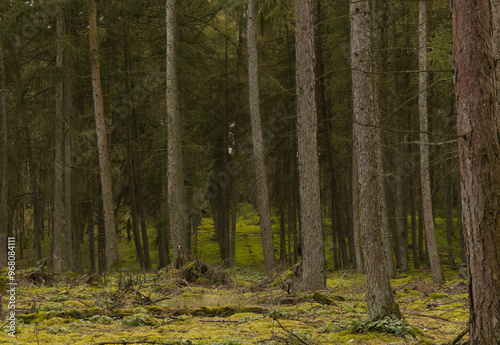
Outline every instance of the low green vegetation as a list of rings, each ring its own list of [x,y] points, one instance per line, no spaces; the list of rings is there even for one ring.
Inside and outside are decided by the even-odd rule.
[[[420,344],[447,344],[466,328],[468,317],[467,284],[459,277],[458,270],[445,267],[447,282],[440,287],[434,284],[427,268],[402,272],[392,282],[396,300],[404,316],[403,320],[388,318],[381,320],[368,320],[364,276],[349,270],[337,271],[330,270],[327,279],[327,290],[314,293],[300,291],[298,278],[294,270],[284,267],[268,276],[262,274],[262,257],[257,216],[250,205],[242,205],[238,220],[238,242],[235,267],[224,269],[218,265],[218,247],[213,237],[213,224],[211,219],[204,219],[198,231],[197,259],[179,270],[171,268],[148,272],[141,272],[135,262],[133,243],[121,242],[123,268],[98,277],[81,276],[70,273],[56,275],[47,270],[28,269],[19,271],[16,307],[17,325],[14,338],[9,335],[5,326],[0,334],[0,343],[15,344],[104,344],[108,343],[163,344]],[[5,290],[1,290],[4,316],[7,316]],[[26,259],[20,261],[20,266],[29,267]]]

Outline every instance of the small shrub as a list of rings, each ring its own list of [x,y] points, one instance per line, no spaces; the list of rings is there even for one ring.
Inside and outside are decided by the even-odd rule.
[[[395,317],[387,317],[377,320],[361,320],[359,317],[356,321],[352,321],[350,327],[353,332],[360,333],[367,333],[370,331],[376,331],[384,333],[389,333],[393,334],[397,336],[410,335],[414,337],[416,332],[413,328],[406,324],[406,321],[403,319],[399,319]]]
[[[95,315],[88,320],[93,323],[104,324],[111,324],[113,321],[114,320],[110,317],[106,315]]]

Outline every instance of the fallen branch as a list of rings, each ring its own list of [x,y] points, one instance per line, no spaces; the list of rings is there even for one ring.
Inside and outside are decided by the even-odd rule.
[[[283,327],[277,318],[274,318],[274,319],[282,329],[292,336],[299,340],[302,344],[309,345],[311,344],[305,341],[299,336],[291,332],[287,329]]]
[[[458,335],[450,344],[451,345],[456,345],[469,331],[469,327],[468,327]]]

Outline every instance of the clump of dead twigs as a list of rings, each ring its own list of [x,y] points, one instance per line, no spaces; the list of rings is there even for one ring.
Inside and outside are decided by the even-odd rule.
[[[180,278],[190,283],[202,285],[221,286],[231,285],[234,284],[234,280],[231,277],[225,270],[220,267],[211,265],[199,260],[190,263],[181,268],[179,272],[179,278]]]

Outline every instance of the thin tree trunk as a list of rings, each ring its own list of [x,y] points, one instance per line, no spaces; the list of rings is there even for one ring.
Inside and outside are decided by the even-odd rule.
[[[73,67],[69,56],[65,56],[64,61],[64,106],[65,117],[64,122],[65,126],[64,131],[64,189],[65,211],[65,225],[66,259],[67,257],[66,268],[69,270],[73,270],[76,272],[81,272],[80,259],[80,251],[79,242],[77,236],[77,231],[78,227],[73,226],[72,211],[72,176],[73,164],[72,160],[73,154],[73,140],[72,125],[74,109],[73,104],[73,99],[72,80],[69,74]]]
[[[91,68],[93,92],[95,116],[97,138],[100,174],[101,180],[105,231],[107,270],[119,264],[119,258],[116,234],[113,202],[113,197],[111,173],[106,128],[103,102],[101,81],[99,59],[98,37],[97,30],[97,17],[96,0],[91,0],[89,6],[89,32],[91,59]]]
[[[89,171],[88,176],[88,200],[89,200],[88,204],[87,227],[88,240],[89,260],[89,271],[91,275],[96,272],[95,248],[94,221],[94,210],[93,191],[93,186],[91,174]]]
[[[411,230],[412,244],[413,264],[415,269],[418,269],[420,266],[420,262],[419,243],[420,237],[418,233],[416,218],[415,194],[415,186],[413,173],[409,178],[409,182],[410,186],[409,191],[409,199],[411,218]]]
[[[33,209],[33,219],[34,241],[34,246],[36,258],[37,262],[42,259],[41,242],[41,207],[40,202],[38,194],[37,177],[36,170],[35,166],[30,132],[29,131],[29,126],[27,120],[25,116],[26,126],[25,126],[27,146],[28,156],[28,165],[30,182],[31,196],[31,201]]]
[[[499,71],[498,62],[500,58],[500,4],[496,1],[483,0],[473,1],[455,0],[452,7],[453,53],[456,70],[456,100],[459,154],[463,224],[467,254],[469,293],[469,345],[500,344],[500,192],[500,146]]]
[[[398,305],[394,301],[386,264],[381,227],[380,192],[378,159],[376,150],[378,137],[374,127],[376,119],[373,107],[373,91],[371,78],[368,72],[371,68],[370,39],[370,10],[368,2],[356,2],[350,2],[351,30],[351,56],[354,128],[356,137],[359,189],[360,197],[360,216],[362,231],[367,291],[368,311],[371,319],[379,319],[389,315],[401,316]]]
[[[174,259],[174,267],[178,268],[184,265],[189,259],[187,236],[187,216],[186,212],[187,206],[184,185],[183,160],[182,149],[182,121],[178,101],[178,90],[176,66],[176,52],[175,45],[176,39],[175,0],[166,0],[166,97],[167,107],[168,157],[167,176],[168,174],[167,193],[171,239]]]
[[[257,14],[255,10],[255,4],[254,0],[248,0],[248,7],[247,37],[248,55],[249,100],[250,109],[252,132],[253,155],[257,189],[257,206],[259,214],[264,259],[265,273],[268,274],[275,268],[276,260],[274,251],[272,231],[267,176],[265,161],[265,155],[261,123],[259,95],[258,68],[258,57],[255,27]]]
[[[105,242],[106,236],[104,214],[102,203],[102,199],[99,202],[98,216],[97,218],[98,222],[97,249],[98,273],[102,274],[107,271],[106,258],[106,244]]]
[[[0,173],[1,177],[0,186],[0,251],[6,253],[7,251],[8,215],[8,179],[7,172],[8,158],[7,153],[8,149],[7,120],[6,97],[5,65],[3,51],[3,46],[0,41],[0,130],[1,134],[0,143],[1,147],[0,154],[0,164],[1,168]],[[0,257],[0,267],[7,267],[7,255],[2,254]]]
[[[454,235],[453,232],[453,191],[452,182],[449,176],[445,178],[445,192],[444,190],[445,196],[445,201],[446,223],[447,233],[448,255],[448,263],[451,267],[455,267],[454,253],[452,240]]]
[[[60,273],[62,269],[62,251],[61,247],[64,209],[63,204],[63,154],[62,150],[63,124],[64,119],[63,114],[64,105],[63,101],[63,79],[59,77],[56,82],[55,99],[55,134],[54,138],[55,142],[54,147],[55,154],[54,159],[54,208],[53,231],[53,268],[55,272]],[[61,4],[59,5],[56,20],[56,65],[58,70],[62,70],[63,66],[63,50],[62,41],[64,26],[64,18]],[[67,255],[72,254],[68,251]]]
[[[426,240],[429,256],[430,264],[434,282],[438,284],[444,283],[444,277],[441,266],[437,245],[434,225],[431,190],[430,179],[429,152],[428,139],[428,131],[427,90],[427,61],[427,23],[426,25],[427,18],[426,11],[427,1],[423,0],[419,2],[419,68],[421,72],[419,74],[419,104],[420,126],[421,182],[425,229],[426,233]]]

